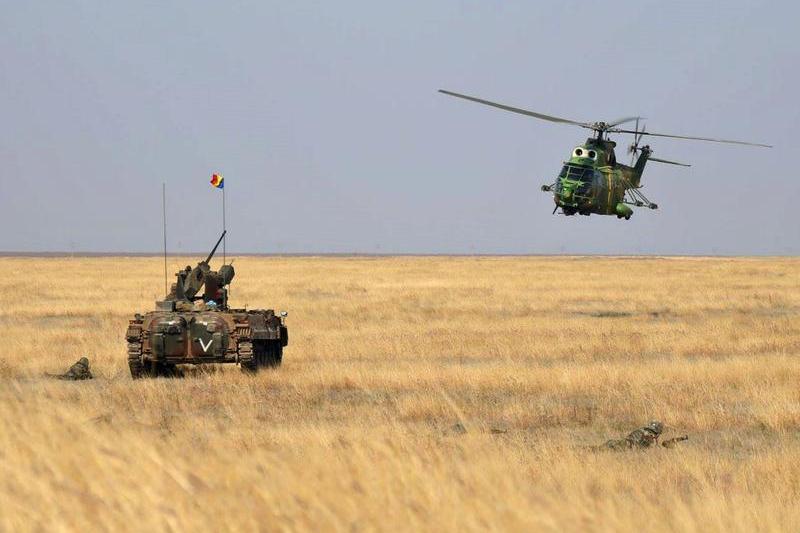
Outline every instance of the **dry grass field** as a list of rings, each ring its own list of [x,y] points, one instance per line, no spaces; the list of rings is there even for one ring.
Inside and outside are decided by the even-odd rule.
[[[0,531],[276,531],[510,530],[519,531],[800,531],[800,259],[598,258],[238,258],[231,303],[289,310],[290,341],[282,368],[247,377],[234,366],[193,370],[181,379],[131,380],[126,366],[125,327],[132,313],[151,309],[164,287],[159,258],[0,258]],[[624,434],[654,417],[667,423],[666,436],[688,433],[690,440],[678,448],[598,454],[587,447]],[[45,372],[60,372],[85,353],[97,378],[87,382],[63,382],[42,377]],[[196,259],[170,259],[170,273]]]

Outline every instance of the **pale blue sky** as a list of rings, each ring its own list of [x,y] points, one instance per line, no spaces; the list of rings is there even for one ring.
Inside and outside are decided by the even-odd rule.
[[[607,253],[796,254],[800,251],[797,211],[800,185],[792,156],[797,153],[800,9],[795,2],[476,2],[2,2],[0,21],[0,157],[5,175],[0,182],[0,251],[159,251],[161,244],[161,181],[168,185],[170,249],[177,252],[207,249],[220,230],[219,194],[207,184],[213,171],[227,176],[229,252]],[[587,132],[579,128],[543,122],[439,95],[441,87],[573,119],[593,121],[640,113],[651,131],[744,139],[776,145],[772,150],[663,139],[651,141],[656,156],[692,163],[691,169],[651,164],[644,177],[645,193],[662,207],[658,212],[638,211],[628,223],[612,217],[552,217],[552,198],[540,191]],[[621,159],[629,138],[618,138]]]

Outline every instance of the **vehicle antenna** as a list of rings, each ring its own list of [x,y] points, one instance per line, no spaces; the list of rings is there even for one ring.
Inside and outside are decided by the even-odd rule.
[[[168,280],[167,257],[167,244],[166,221],[166,201],[165,182],[162,182],[162,211],[163,233],[163,242],[164,264],[164,276],[165,298],[168,293]]]

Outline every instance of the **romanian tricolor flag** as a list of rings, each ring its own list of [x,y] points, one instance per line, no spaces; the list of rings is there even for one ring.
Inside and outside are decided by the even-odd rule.
[[[219,189],[223,189],[224,187],[224,177],[220,174],[212,174],[212,179],[211,177],[210,184],[214,187],[215,187]]]

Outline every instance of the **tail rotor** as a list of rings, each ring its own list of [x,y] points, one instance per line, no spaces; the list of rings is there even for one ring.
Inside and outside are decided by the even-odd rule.
[[[637,152],[647,152],[648,156],[653,153],[648,144],[640,149],[639,144],[643,136],[647,134],[645,130],[645,126],[643,124],[641,130],[638,129],[639,123],[637,118],[635,130],[630,132],[630,133],[634,134],[634,142],[628,147],[628,151],[631,155],[631,161],[630,165],[633,167],[636,162],[636,156]],[[648,161],[652,161],[657,162],[681,166],[690,167],[691,165],[674,161],[656,158],[654,157],[648,157]]]
[[[629,146],[628,151],[631,155],[631,166],[634,166],[636,153],[639,149],[639,143],[642,137],[642,136],[646,134],[645,129],[645,125],[642,125],[642,129],[641,132],[638,128],[639,124],[639,118],[636,119],[634,134],[634,142]]]

